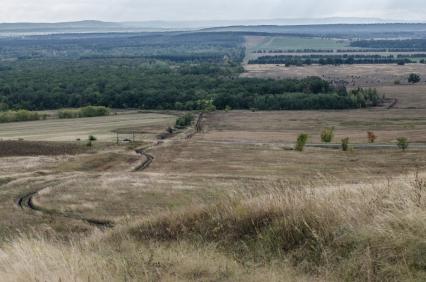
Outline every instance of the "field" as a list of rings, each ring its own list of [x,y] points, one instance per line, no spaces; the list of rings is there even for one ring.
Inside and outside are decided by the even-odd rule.
[[[295,37],[276,36],[272,37],[260,37],[260,39],[252,38],[248,37],[248,44],[247,46],[249,50],[254,51],[264,50],[268,51],[273,50],[283,50],[318,49],[341,49],[346,47],[349,45],[343,40],[337,40],[329,39],[313,38]],[[309,45],[309,48],[305,47]]]
[[[165,130],[168,126],[173,125],[175,117],[170,115],[151,113],[153,114],[137,113],[126,114],[125,112],[120,114],[103,117],[72,119],[51,119],[44,121],[23,122],[2,124],[0,131],[0,138],[5,140],[10,139],[22,139],[30,141],[61,141],[70,142],[78,139],[85,140],[90,135],[94,135],[100,141],[106,141],[110,142],[116,139],[115,131],[126,131],[130,133],[134,131],[138,133],[144,133],[144,135],[152,135],[159,134]]]
[[[391,86],[398,80],[403,84],[407,84],[407,78],[410,73],[418,73],[422,77],[426,77],[426,64],[411,64],[406,66],[388,65],[352,65],[330,66],[322,66],[316,65],[299,67],[295,66],[287,67],[283,65],[245,65],[246,72],[241,75],[244,77],[254,77],[258,78],[262,77],[273,78],[301,78],[309,76],[318,76],[331,81],[347,81],[349,87],[368,87]]]
[[[122,276],[131,281],[143,274],[151,280],[213,280],[224,274],[224,280],[255,280],[269,273],[271,281],[324,279],[329,280],[349,279],[359,274],[358,270],[343,267],[347,260],[330,262],[340,270],[331,274],[323,262],[313,263],[318,253],[307,253],[295,243],[287,246],[289,253],[279,254],[266,248],[265,242],[247,236],[251,227],[267,232],[264,225],[279,213],[294,213],[294,232],[300,228],[297,218],[303,213],[309,227],[325,236],[340,224],[366,225],[368,215],[358,212],[356,224],[351,216],[339,218],[330,217],[331,222],[319,224],[331,230],[318,229],[318,218],[310,218],[310,213],[331,212],[326,206],[328,201],[341,206],[342,212],[356,214],[352,209],[369,210],[379,220],[383,203],[375,200],[386,189],[394,199],[413,193],[409,185],[415,181],[414,173],[419,170],[421,178],[426,167],[426,149],[414,146],[404,153],[396,148],[395,138],[406,135],[411,142],[426,144],[426,120],[421,109],[378,109],[339,111],[252,112],[248,111],[214,112],[203,115],[201,132],[188,139],[191,127],[160,143],[154,135],[147,135],[142,145],[154,158],[152,164],[140,172],[134,170],[147,159],[133,150],[135,146],[108,144],[110,131],[137,127],[140,132],[162,131],[171,123],[174,116],[148,113],[84,119],[84,123],[69,123],[71,131],[59,130],[69,120],[49,120],[36,122],[37,130],[46,134],[37,134],[35,129],[24,136],[30,140],[73,140],[79,134],[97,134],[105,143],[73,155],[50,156],[41,150],[40,155],[2,157],[0,169],[0,184],[1,240],[5,242],[23,232],[41,235],[37,240],[22,238],[5,247],[0,272],[3,277],[16,277],[17,270],[22,281],[34,278],[50,281],[54,277],[83,279],[106,280],[97,273],[107,271],[108,277],[119,282]],[[336,129],[335,142],[348,135],[353,143],[366,143],[366,131],[373,130],[378,136],[377,144],[394,144],[390,147],[358,149],[348,152],[333,149],[309,147],[302,153],[291,150],[299,132],[307,132],[311,136],[310,143],[319,143],[320,129],[333,125]],[[419,277],[425,274],[416,266],[405,266],[384,260],[386,267],[395,267],[394,271],[387,272],[381,267],[370,266],[370,271],[378,271],[375,277],[402,278],[408,272]],[[416,213],[414,220],[419,219],[425,210],[405,201],[404,207],[393,207],[388,213],[400,211]],[[7,131],[9,139],[18,139],[33,126],[34,122],[12,124],[20,126],[16,132]],[[14,260],[32,260],[42,254],[44,266],[34,261],[28,266],[10,267]],[[20,253],[19,248],[40,248],[41,254]],[[325,241],[323,246],[332,257],[339,250]],[[256,216],[266,217],[253,225],[243,222]],[[364,263],[365,249],[359,249],[364,255],[354,258],[356,265]],[[411,263],[415,256],[405,251],[402,256]],[[46,260],[59,254],[68,258],[64,260]],[[125,260],[135,266],[121,267],[119,260]],[[256,243],[263,245],[254,249],[249,245],[244,250],[243,245]],[[221,240],[214,234],[228,234],[229,238]],[[63,243],[70,240],[75,244],[72,250]],[[354,227],[345,237],[362,231]],[[277,262],[269,263],[264,257],[274,256]],[[304,263],[294,264],[303,253]],[[275,202],[264,202],[264,197],[272,197]],[[312,204],[310,197],[315,197],[318,206]],[[112,260],[103,260],[101,256],[110,256]],[[421,248],[419,242],[409,247]],[[214,220],[221,217],[223,226]],[[68,260],[77,255],[78,261]],[[384,234],[384,241],[392,244]],[[57,269],[47,273],[44,269]],[[229,230],[231,221],[235,228]],[[373,224],[370,232],[376,232]],[[246,266],[251,260],[254,265]]]

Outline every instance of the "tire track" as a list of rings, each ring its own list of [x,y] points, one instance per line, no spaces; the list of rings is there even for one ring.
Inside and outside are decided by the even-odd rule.
[[[16,201],[16,205],[20,208],[25,211],[29,211],[35,213],[40,213],[44,215],[49,215],[51,216],[65,218],[82,221],[88,224],[96,227],[102,229],[113,228],[114,224],[112,221],[88,218],[82,216],[58,212],[53,210],[48,209],[38,206],[34,203],[34,198],[42,191],[47,188],[40,188],[40,189],[33,191],[27,193],[19,197]],[[145,161],[133,170],[139,172],[147,169],[152,163],[155,157],[146,152],[147,148],[135,149],[135,152],[145,158]],[[197,120],[195,124],[195,134],[201,132],[202,128],[201,123],[203,117],[203,113],[200,113]]]
[[[65,218],[82,221],[90,225],[96,226],[101,229],[111,228],[114,227],[114,223],[112,221],[95,219],[90,218],[86,218],[82,216],[57,212],[52,210],[45,209],[34,204],[33,198],[37,196],[40,192],[47,188],[43,188],[36,191],[30,192],[18,198],[16,202],[17,206],[23,210],[39,213],[56,217],[60,217]]]

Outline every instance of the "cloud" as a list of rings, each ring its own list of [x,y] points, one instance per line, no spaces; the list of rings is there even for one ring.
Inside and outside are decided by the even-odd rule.
[[[335,16],[392,18],[408,20],[424,19],[426,8],[423,0],[359,0],[355,1],[329,0],[301,0],[297,1],[291,0],[154,0],[37,0],[1,0],[0,9],[0,22],[32,21],[45,22],[91,19],[121,21],[170,20],[194,20],[257,19],[326,17]]]

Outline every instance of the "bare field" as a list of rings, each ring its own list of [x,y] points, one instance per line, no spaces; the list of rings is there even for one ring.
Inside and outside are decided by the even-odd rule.
[[[124,114],[101,117],[70,119],[52,119],[39,121],[8,123],[2,124],[0,128],[0,138],[5,140],[14,139],[21,139],[32,141],[74,141],[78,138],[82,140],[86,139],[90,135],[95,135],[99,141],[113,142],[115,137],[114,131],[120,130],[141,131],[142,128],[150,136],[163,132],[167,127],[174,124],[176,117],[172,115],[149,113],[140,113],[136,114]]]
[[[347,81],[349,87],[365,87],[392,86],[397,79],[402,83],[407,83],[407,78],[410,73],[418,73],[421,77],[426,78],[426,64],[408,64],[403,66],[393,65],[356,65],[322,66],[318,65],[306,66],[293,66],[287,67],[284,65],[265,65],[251,64],[245,66],[245,73],[242,74],[243,77],[270,78],[278,79],[281,78],[304,78],[310,76],[318,76],[329,81]]]
[[[320,134],[322,129],[326,127],[335,127],[336,131],[335,141],[339,143],[342,138],[349,137],[352,143],[367,143],[367,131],[372,131],[378,136],[377,143],[392,143],[399,137],[404,136],[413,142],[426,143],[426,117],[423,109],[394,109],[390,110],[380,109],[362,109],[360,110],[338,111],[286,111],[264,112],[234,111],[227,113],[213,113],[207,116],[205,125],[206,133],[198,137],[203,141],[241,141],[265,143],[294,143],[299,133],[309,133],[311,143],[320,143]]]

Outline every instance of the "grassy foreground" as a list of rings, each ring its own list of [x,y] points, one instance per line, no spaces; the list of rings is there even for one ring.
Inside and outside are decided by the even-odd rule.
[[[0,277],[8,281],[73,281],[297,281],[425,281],[426,274],[426,183],[420,175],[370,185],[362,184],[341,187],[303,188],[293,188],[281,183],[266,185],[253,190],[264,192],[258,195],[235,193],[218,203],[208,206],[190,207],[177,213],[167,213],[146,218],[138,222],[124,223],[119,227],[107,232],[96,232],[88,239],[76,239],[68,243],[47,239],[43,236],[25,237],[5,245],[0,253]]]

